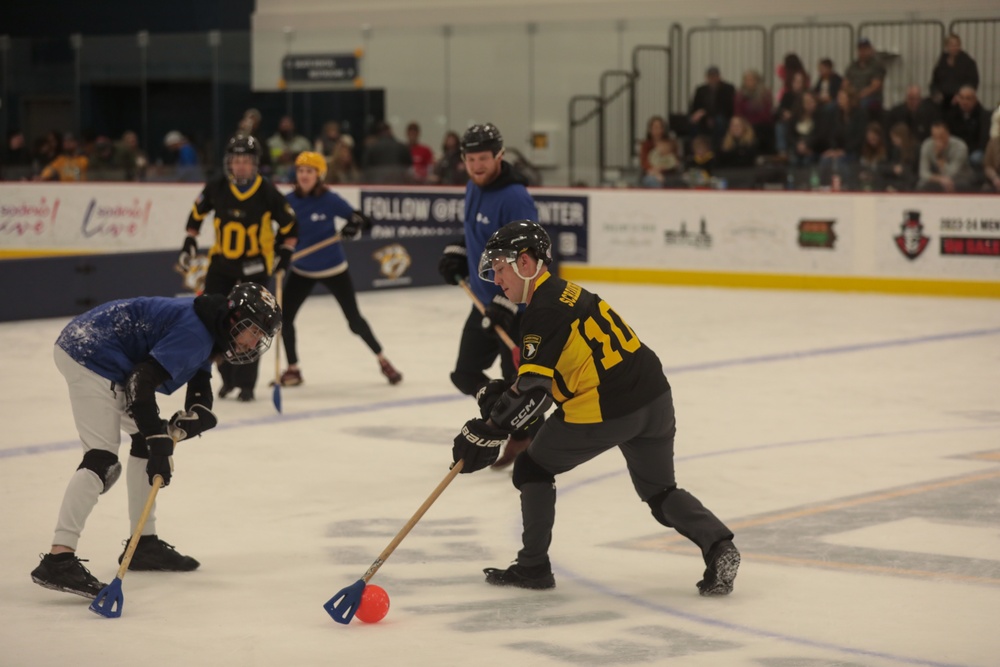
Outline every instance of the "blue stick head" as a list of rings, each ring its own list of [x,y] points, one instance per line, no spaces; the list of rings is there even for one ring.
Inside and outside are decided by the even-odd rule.
[[[117,618],[121,617],[124,600],[121,586],[122,582],[120,578],[116,577],[113,581],[101,590],[89,607],[91,611],[99,615],[109,618]]]
[[[350,586],[341,590],[331,598],[328,602],[323,605],[328,614],[337,622],[345,625],[350,623],[354,616],[360,603],[362,595],[366,585],[363,579],[360,579]]]

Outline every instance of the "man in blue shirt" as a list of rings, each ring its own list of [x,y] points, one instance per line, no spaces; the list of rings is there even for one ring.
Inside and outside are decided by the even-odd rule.
[[[251,364],[268,348],[281,323],[281,313],[272,294],[255,283],[241,283],[226,296],[210,295],[192,298],[143,297],[110,302],[78,316],[67,325],[57,339],[54,354],[56,366],[66,379],[75,421],[84,449],[81,463],[69,481],[60,509],[51,548],[31,574],[32,581],[44,587],[93,599],[105,586],[84,567],[75,552],[86,521],[102,494],[114,484],[123,470],[118,458],[122,430],[132,438],[126,476],[131,531],[135,531],[156,475],[162,476],[164,487],[171,482],[173,444],[213,428],[218,421],[212,412],[211,363],[224,359],[233,364]],[[191,571],[200,565],[195,559],[180,554],[156,536],[155,516],[151,511],[128,569],[138,570]],[[170,394],[186,384],[185,408],[168,421],[161,418],[154,393]]]

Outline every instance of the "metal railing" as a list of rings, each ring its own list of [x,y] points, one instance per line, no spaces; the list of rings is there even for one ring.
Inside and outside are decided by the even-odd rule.
[[[815,85],[815,77],[811,74],[817,72],[819,59],[830,58],[838,71],[842,71],[853,58],[855,46],[854,27],[847,23],[831,23],[808,22],[791,24],[775,24],[770,31],[770,52],[775,65],[765,74],[772,90],[777,94],[783,83],[777,80],[777,67],[783,62],[785,54],[794,53],[799,57],[810,76],[810,83]]]
[[[978,96],[982,105],[988,109],[995,109],[1000,102],[1000,40],[1000,18],[991,18],[987,19],[965,19],[952,21],[948,28],[948,33],[958,35],[962,40],[963,49],[978,63],[980,80],[978,90]]]
[[[887,109],[904,100],[908,85],[917,84],[926,93],[936,61],[945,38],[945,27],[942,22],[933,20],[915,20],[911,21],[891,21],[861,22],[858,27],[858,38],[868,37],[886,68],[886,77],[883,83],[883,107]]]

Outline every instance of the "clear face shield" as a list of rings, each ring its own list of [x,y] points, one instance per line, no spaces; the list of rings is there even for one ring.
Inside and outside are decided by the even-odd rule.
[[[234,324],[230,331],[230,341],[229,348],[225,353],[226,361],[235,365],[243,365],[251,363],[260,358],[269,348],[276,333],[268,334],[256,324],[246,318]]]
[[[520,276],[516,265],[516,261],[519,254],[518,251],[498,249],[486,249],[481,256],[478,269],[478,274],[481,279],[490,283],[494,283],[495,273],[493,266],[496,261],[501,260],[512,265],[515,272]]]

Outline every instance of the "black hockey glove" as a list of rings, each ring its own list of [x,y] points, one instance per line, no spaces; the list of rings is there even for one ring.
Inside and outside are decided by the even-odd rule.
[[[460,473],[471,473],[490,466],[497,460],[501,446],[507,442],[507,432],[497,428],[480,419],[471,419],[464,425],[461,432],[455,437],[453,447],[453,460],[456,464],[460,460],[464,460],[464,465]]]
[[[158,434],[146,437],[146,443],[149,449],[149,456],[147,461],[146,470],[151,486],[156,475],[160,475],[163,479],[163,486],[170,485],[172,469],[172,455],[174,447],[174,440],[167,434]]]
[[[213,412],[201,404],[195,404],[187,411],[177,411],[169,421],[169,432],[179,441],[198,436],[217,425],[217,419]]]
[[[438,270],[447,284],[458,285],[461,280],[469,277],[469,271],[467,257],[467,253],[464,241],[452,244],[445,247],[443,255],[439,263]]]
[[[292,260],[293,248],[286,245],[280,245],[276,251],[276,260],[274,264],[273,274],[277,274],[279,272],[286,272],[291,268]]]
[[[482,327],[486,330],[493,332],[493,327],[498,326],[512,339],[516,339],[515,332],[515,323],[518,312],[518,306],[502,295],[495,295],[493,299],[486,307],[484,316],[482,322]]]
[[[478,403],[482,418],[485,420],[489,418],[495,404],[503,395],[510,386],[510,383],[501,379],[494,379],[482,385],[478,390],[476,394],[476,399]]]
[[[182,249],[178,257],[178,264],[182,269],[187,270],[189,269],[192,261],[197,255],[197,242],[194,236],[188,235],[185,238]]]
[[[361,237],[362,233],[371,229],[372,225],[371,219],[359,211],[355,210],[341,231],[342,236],[355,240]]]

